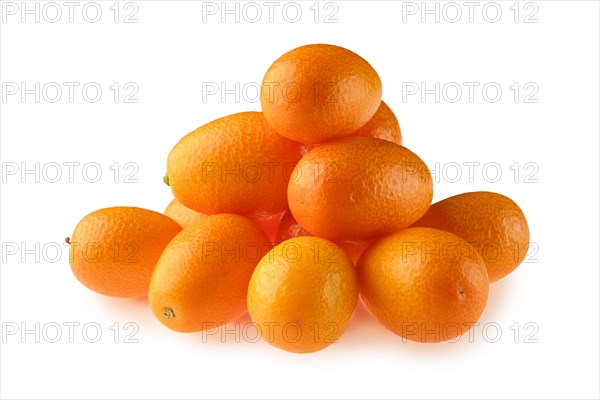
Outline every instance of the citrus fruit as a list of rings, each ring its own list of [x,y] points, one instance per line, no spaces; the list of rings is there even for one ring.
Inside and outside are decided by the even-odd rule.
[[[271,214],[283,211],[287,208],[286,193],[287,183],[295,165],[301,156],[300,145],[277,134],[267,123],[261,112],[244,112],[223,117],[200,127],[183,138],[175,145],[168,156],[167,169],[168,182],[176,199],[187,207],[204,214],[227,213],[246,215],[258,215]]]
[[[177,199],[173,199],[169,204],[165,210],[164,214],[171,218],[184,228],[196,222],[205,216],[205,215],[189,208],[180,203]]]
[[[287,211],[283,213],[275,238],[275,243],[278,244],[291,238],[302,236],[314,236],[298,224],[289,210]],[[354,265],[362,253],[368,246],[372,242],[369,240],[343,240],[336,243],[349,257]]]
[[[464,240],[449,232],[430,228],[408,228],[375,241],[363,254],[358,262],[357,271],[360,287],[361,299],[372,315],[389,330],[407,339],[422,342],[437,342],[453,339],[468,330],[479,318],[487,302],[489,284],[485,264],[475,249]]]
[[[362,136],[383,139],[398,144],[402,144],[402,138],[400,125],[395,115],[389,106],[382,100],[380,105],[373,117],[362,127],[349,136]]]
[[[424,216],[412,225],[417,226],[430,227],[449,231],[464,239],[477,249],[485,262],[488,272],[490,282],[497,281],[516,269],[526,256],[529,245],[530,235],[527,221],[522,211],[514,201],[503,195],[491,192],[470,192],[457,195],[443,200],[433,204]]]
[[[289,208],[299,224],[314,235],[331,240],[357,239],[367,240],[405,228],[420,218],[430,206],[433,191],[431,175],[425,163],[416,155],[405,147],[380,139],[353,137],[325,143],[311,150],[300,160],[290,180],[288,191]]]
[[[286,241],[276,246],[260,261],[253,274],[248,289],[248,309],[252,320],[260,330],[263,339],[275,346],[290,352],[303,353],[313,352],[325,348],[339,339],[349,324],[357,304],[358,287],[354,269],[348,256],[334,243],[315,237],[297,237]]]
[[[77,224],[71,237],[68,241],[70,249],[70,263],[73,273],[80,282],[90,289],[101,294],[117,297],[134,297],[147,295],[151,276],[160,255],[172,238],[182,230],[181,226],[167,216],[150,210],[134,207],[114,207],[97,210],[87,215]]]
[[[377,73],[368,62],[348,49],[328,44],[312,44],[296,48],[279,57],[268,69],[262,81],[261,106],[266,118],[271,126],[283,136],[296,141],[306,143],[319,143],[349,135],[367,123],[376,112],[381,102],[382,88],[381,81]]]
[[[271,246],[265,234],[259,227],[246,217],[230,214],[209,215],[186,228],[169,243],[159,260],[152,276],[149,293],[149,302],[155,316],[164,324],[175,331],[190,332],[212,329],[228,322],[246,313],[246,295],[250,278],[256,265]]]

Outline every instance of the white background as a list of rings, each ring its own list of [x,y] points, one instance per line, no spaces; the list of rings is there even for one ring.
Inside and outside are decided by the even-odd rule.
[[[113,2],[98,2],[103,14],[96,24],[82,17],[83,1],[74,9],[73,22],[69,22],[68,8],[59,1],[63,19],[51,24],[57,10],[40,2],[40,23],[30,14],[21,22],[21,2],[2,5],[0,78],[2,82],[1,127],[2,190],[1,195],[1,318],[2,324],[0,394],[3,398],[82,398],[321,397],[416,398],[599,398],[599,349],[598,166],[599,148],[599,4],[594,1],[557,1],[478,3],[469,22],[469,8],[462,3],[438,3],[439,23],[433,13],[421,22],[422,3],[345,1],[320,4],[316,24],[313,1],[298,3],[303,15],[296,24],[285,20],[280,1],[270,23],[267,5],[258,2],[263,19],[251,24],[256,11],[239,2],[239,21],[202,12],[222,8],[221,3],[141,1],[120,5],[116,24]],[[372,64],[382,77],[384,98],[400,119],[405,145],[421,156],[435,173],[435,201],[466,191],[492,190],[512,197],[526,213],[537,252],[507,278],[492,285],[489,303],[478,326],[456,343],[426,344],[406,343],[375,323],[361,307],[342,341],[316,354],[287,354],[263,342],[251,343],[250,330],[237,329],[243,337],[173,333],[154,319],[145,300],[121,300],[102,297],[81,286],[70,272],[66,248],[56,253],[79,219],[97,208],[118,205],[134,205],[162,211],[172,196],[162,181],[169,150],[181,136],[212,119],[241,110],[260,110],[252,89],[275,58],[298,45],[320,42],[338,44],[357,52]],[[246,94],[207,95],[206,88],[223,83],[230,89],[248,84]],[[95,104],[84,98],[80,89],[90,81],[102,87],[102,96]],[[10,93],[23,82],[30,89],[40,82],[40,97]],[[432,90],[438,81],[441,96],[410,94],[423,83]],[[63,87],[62,98],[53,104],[53,82]],[[78,82],[71,103],[64,82]],[[34,169],[39,162],[40,176],[21,174],[23,167]],[[137,87],[136,103],[125,103],[125,95]],[[91,183],[96,164],[103,174],[97,183]],[[123,23],[124,17],[134,11],[138,23]],[[476,84],[471,102],[465,81]],[[478,163],[470,180],[466,163]],[[462,87],[462,97],[454,103],[456,85]],[[293,6],[287,6],[287,20],[295,18]],[[61,164],[62,177],[55,184],[56,167]],[[70,341],[68,323],[78,323]],[[72,183],[66,164],[75,163]],[[94,9],[87,6],[87,19],[94,19]],[[121,87],[115,103],[113,83]],[[94,344],[95,327],[103,334]],[[458,5],[462,18],[453,24]],[[323,18],[335,10],[330,24]],[[497,102],[494,87],[503,90]],[[494,24],[497,7],[503,13]],[[53,344],[59,326],[62,336]],[[86,336],[81,328],[91,322]],[[488,83],[487,99],[481,90]],[[82,166],[93,163],[83,175]]]

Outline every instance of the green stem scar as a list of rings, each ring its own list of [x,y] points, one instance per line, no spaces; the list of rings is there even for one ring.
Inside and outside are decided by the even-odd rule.
[[[163,315],[168,318],[174,318],[174,313],[172,309],[167,307],[164,307],[163,311]]]
[[[168,186],[170,186],[169,181],[169,179],[168,174],[165,174],[164,178],[163,176],[163,182]]]

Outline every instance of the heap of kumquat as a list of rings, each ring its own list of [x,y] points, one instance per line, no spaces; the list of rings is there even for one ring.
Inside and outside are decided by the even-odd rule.
[[[529,227],[520,206],[504,195],[488,192],[461,193],[432,205],[433,181],[426,163],[416,154],[402,145],[401,129],[393,110],[382,99],[382,81],[370,63],[348,49],[324,43],[295,48],[275,60],[264,75],[260,100],[262,112],[245,112],[224,116],[195,129],[177,142],[168,155],[166,181],[174,197],[163,214],[135,207],[113,207],[94,211],[79,222],[69,239],[72,273],[87,287],[104,295],[120,297],[147,296],[152,312],[166,326],[178,332],[196,332],[224,325],[247,313],[265,341],[286,351],[302,353],[318,351],[337,341],[351,323],[359,298],[370,314],[386,328],[404,338],[421,342],[440,342],[461,335],[478,321],[487,303],[489,284],[508,275],[523,261],[529,241]]]

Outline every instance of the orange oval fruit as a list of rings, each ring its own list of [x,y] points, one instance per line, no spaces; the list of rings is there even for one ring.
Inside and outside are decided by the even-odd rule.
[[[424,216],[412,225],[441,229],[451,232],[464,239],[477,249],[485,262],[488,272],[490,282],[497,281],[516,269],[525,258],[529,245],[530,236],[528,224],[524,214],[517,204],[509,198],[501,194],[490,192],[470,192],[453,196],[433,204]]]
[[[216,328],[246,313],[246,295],[250,278],[256,265],[270,247],[269,239],[259,227],[246,217],[230,214],[209,215],[187,228],[174,238],[164,251],[157,264],[151,280],[149,295],[149,302],[155,316],[168,327],[178,332],[192,332]]]
[[[467,331],[479,318],[487,303],[489,284],[485,264],[475,249],[464,240],[449,232],[430,228],[409,228],[375,241],[365,252],[358,261],[357,270],[362,301],[370,312],[381,324],[394,333],[410,340],[422,342],[438,342],[452,339]]]
[[[168,156],[167,173],[169,184],[175,197],[185,206],[204,214],[231,213],[246,215],[272,214],[283,211],[287,208],[286,193],[287,183],[295,165],[301,156],[300,145],[277,134],[267,123],[262,113],[256,112],[244,112],[223,117],[200,127],[183,138],[175,145]]]
[[[165,215],[171,218],[184,228],[192,224],[205,217],[205,215],[189,208],[180,203],[177,199],[173,199],[166,208],[164,212]]]
[[[165,215],[146,209],[134,207],[112,207],[97,210],[87,215],[77,224],[69,241],[71,269],[78,280],[88,288],[101,294],[117,297],[134,297],[147,295],[151,276],[160,255],[167,245],[182,229],[175,221]]]
[[[350,135],[353,137],[358,136],[376,138],[386,140],[401,145],[402,143],[402,138],[401,129],[397,118],[389,106],[382,100],[380,105],[373,117],[362,127]]]
[[[314,236],[298,224],[289,210],[288,210],[283,213],[275,238],[275,243],[278,244],[288,239],[303,236]],[[362,252],[366,249],[371,242],[371,240],[344,240],[344,241],[335,242],[349,257],[354,265],[355,265]]]
[[[296,48],[279,57],[269,68],[263,78],[261,96],[261,106],[266,118],[271,126],[282,135],[290,139],[305,143],[319,143],[349,135],[367,123],[376,112],[381,102],[382,88],[381,81],[377,73],[368,62],[348,49],[326,44],[312,44]]]
[[[314,237],[298,237],[286,241],[276,246],[260,261],[253,274],[248,289],[248,309],[252,320],[259,329],[264,340],[277,347],[290,352],[303,353],[313,352],[325,348],[339,339],[349,324],[357,304],[358,288],[355,272],[350,260],[338,246],[326,240]]]
[[[403,229],[419,219],[430,207],[433,191],[431,175],[425,163],[416,155],[405,147],[380,139],[353,137],[325,143],[313,149],[300,160],[290,180],[288,191],[289,208],[299,224],[314,235],[331,240],[359,239],[367,240]]]

